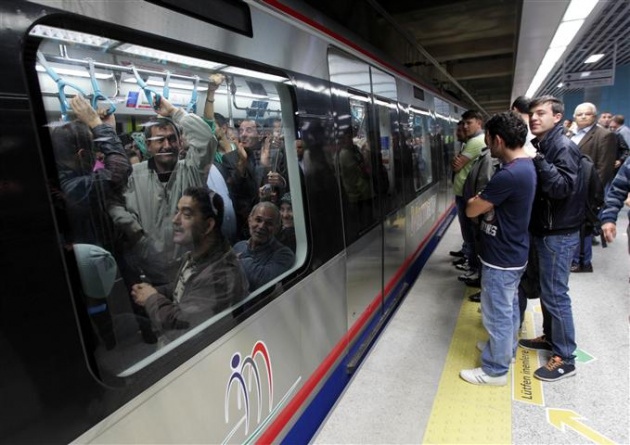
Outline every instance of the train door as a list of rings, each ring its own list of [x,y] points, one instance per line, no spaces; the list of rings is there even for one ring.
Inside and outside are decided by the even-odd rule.
[[[405,257],[405,209],[403,205],[403,197],[402,182],[398,180],[402,175],[399,135],[399,122],[397,102],[376,96],[373,102],[376,133],[375,137],[378,147],[376,154],[375,166],[373,170],[377,177],[375,191],[381,216],[383,272],[383,291],[388,290],[388,284],[404,261]],[[382,76],[373,76],[373,87],[382,87]],[[382,304],[385,304],[385,292],[382,292]],[[378,84],[376,79],[381,80]]]
[[[333,84],[333,101],[335,109],[336,145],[335,165],[339,175],[342,197],[342,206],[346,252],[346,290],[348,327],[352,326],[367,309],[380,310],[377,304],[373,304],[375,297],[382,288],[383,282],[382,231],[382,211],[379,206],[378,191],[384,179],[380,179],[375,171],[377,161],[382,155],[377,139],[376,122],[371,95],[372,91],[369,65],[335,48],[330,48],[328,56],[330,79]]]

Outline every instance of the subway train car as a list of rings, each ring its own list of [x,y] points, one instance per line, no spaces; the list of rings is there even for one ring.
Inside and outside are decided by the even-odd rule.
[[[449,161],[455,148],[454,127],[463,106],[440,96],[363,44],[343,36],[344,30],[312,21],[307,15],[275,1],[249,2],[168,0],[102,2],[5,0],[1,3],[0,184],[2,291],[1,298],[0,443],[167,443],[306,442],[313,435],[388,318],[418,274],[454,214]],[[76,214],[64,190],[61,154],[53,145],[53,133],[76,118],[71,98],[78,94],[115,117],[115,132],[147,163],[143,131],[160,99],[202,117],[212,76],[218,72],[226,78],[214,93],[214,113],[224,116],[229,131],[245,121],[256,122],[256,138],[285,160],[284,178],[291,197],[295,235],[295,260],[288,270],[249,292],[247,297],[193,325],[181,327],[175,338],[165,339],[130,298],[129,287],[144,279],[140,266],[135,269],[128,241],[115,253],[107,249],[116,227],[98,220],[107,212]],[[74,229],[83,223],[101,228],[95,241],[73,239]],[[179,160],[206,172],[191,143]],[[102,254],[105,262],[87,265],[79,244]],[[91,207],[109,208],[105,197],[91,200]],[[160,194],[154,200],[179,199]],[[94,139],[94,151],[103,141]]]

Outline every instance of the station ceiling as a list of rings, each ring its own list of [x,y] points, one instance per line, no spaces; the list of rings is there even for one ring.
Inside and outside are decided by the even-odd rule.
[[[568,5],[568,0],[306,0],[309,6],[352,31],[390,57],[408,67],[414,75],[446,94],[488,114],[509,109],[512,99],[525,93],[539,66]],[[615,65],[630,64],[630,2],[626,0],[601,0],[578,36],[577,42],[568,50],[537,93],[561,96],[567,90],[557,86],[563,79],[565,73],[609,69]],[[583,62],[588,55],[599,51],[607,54],[599,63],[585,66]]]

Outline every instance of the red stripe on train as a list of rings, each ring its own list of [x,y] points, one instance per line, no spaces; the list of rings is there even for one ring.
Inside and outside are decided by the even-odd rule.
[[[301,406],[337,361],[347,346],[362,330],[375,311],[380,307],[382,294],[380,291],[367,308],[344,336],[340,340],[329,354],[312,374],[295,396],[280,413],[274,421],[262,434],[256,442],[258,444],[270,444],[275,440]],[[428,234],[419,245],[417,249],[405,260],[394,276],[388,283],[385,289],[386,296],[398,281],[411,263],[419,254],[426,244],[434,235],[437,229],[451,212],[454,205],[451,205],[433,226]]]

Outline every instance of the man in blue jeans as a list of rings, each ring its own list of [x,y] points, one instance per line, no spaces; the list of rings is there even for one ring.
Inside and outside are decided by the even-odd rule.
[[[527,125],[517,113],[505,112],[494,116],[486,123],[485,141],[493,158],[499,158],[502,165],[479,194],[469,199],[466,208],[466,215],[470,218],[480,217],[479,226],[481,250],[479,254],[482,269],[481,280],[481,301],[482,321],[489,335],[489,341],[477,347],[482,348],[481,367],[460,371],[460,377],[471,384],[501,386],[506,384],[510,362],[516,350],[519,321],[518,284],[527,263],[530,241],[527,229],[529,224],[533,200],[536,189],[536,172],[532,160],[523,148],[527,135]]]
[[[538,177],[538,183],[530,225],[530,231],[539,263],[540,298],[543,311],[543,335],[533,339],[523,339],[518,342],[521,347],[534,350],[550,350],[552,354],[547,364],[533,372],[536,378],[546,381],[555,381],[575,374],[575,331],[568,284],[573,253],[579,243],[579,229],[584,220],[585,200],[584,189],[579,182],[579,163],[580,153],[578,147],[564,135],[562,123],[564,108],[563,102],[552,96],[543,96],[533,100],[530,105],[530,130],[537,137],[532,141],[538,151],[534,161]]]

